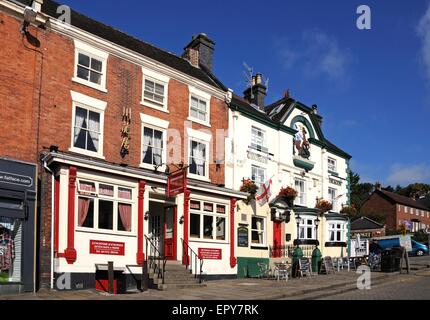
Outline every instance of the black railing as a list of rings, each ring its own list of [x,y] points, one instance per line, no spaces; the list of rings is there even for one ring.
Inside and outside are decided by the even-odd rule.
[[[198,278],[200,284],[201,282],[202,284],[202,278],[203,266],[204,260],[198,256],[195,252],[184,239],[181,238],[183,249],[183,260],[187,271],[189,270],[192,275],[194,272],[195,278]],[[198,268],[199,265],[199,270]]]
[[[157,274],[159,279],[162,279],[162,284],[164,284],[164,277],[167,260],[164,255],[163,256],[157,247],[153,242],[152,239],[151,239],[146,236],[145,235],[146,245],[146,250],[148,265],[147,264],[148,272],[151,270],[156,274]]]
[[[283,245],[281,246],[270,246],[269,248],[270,258],[291,258],[295,249],[297,248],[297,246],[291,245]],[[310,258],[312,257],[312,254],[315,248],[315,246],[311,245],[300,245],[300,249],[301,249],[303,253],[303,257]]]

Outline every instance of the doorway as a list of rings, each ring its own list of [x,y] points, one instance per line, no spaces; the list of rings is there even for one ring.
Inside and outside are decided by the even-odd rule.
[[[160,255],[165,256],[167,260],[176,260],[177,254],[177,228],[176,224],[177,212],[177,208],[175,205],[167,204],[162,202],[150,201],[149,206],[149,237],[154,245],[157,249]]]

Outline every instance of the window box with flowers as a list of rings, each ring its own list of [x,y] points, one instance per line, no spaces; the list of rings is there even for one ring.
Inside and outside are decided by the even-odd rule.
[[[316,205],[316,209],[319,209],[322,215],[327,212],[328,212],[333,209],[333,206],[331,202],[323,199],[321,200],[319,200]]]
[[[258,186],[251,180],[249,179],[244,179],[240,188],[241,193],[242,192],[249,193],[249,195],[247,199],[247,203],[248,203],[253,199],[255,199],[255,196],[258,190]]]
[[[298,193],[294,188],[290,187],[285,187],[287,188],[282,187],[278,195],[278,197],[279,197],[285,200],[289,207],[293,207],[294,201],[298,195]]]

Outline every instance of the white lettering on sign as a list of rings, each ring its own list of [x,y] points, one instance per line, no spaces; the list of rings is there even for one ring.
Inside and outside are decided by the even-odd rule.
[[[0,171],[0,182],[17,185],[28,187],[32,187],[33,185],[33,180],[32,178],[27,176],[23,176],[15,174],[3,172]]]

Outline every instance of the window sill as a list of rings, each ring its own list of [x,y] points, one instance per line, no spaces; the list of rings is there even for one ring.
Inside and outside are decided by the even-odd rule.
[[[205,122],[194,118],[188,117],[187,120],[192,122],[195,123],[200,124],[209,128],[211,128],[211,126],[209,122]]]
[[[336,171],[328,170],[328,173],[334,176],[338,177],[339,175],[340,174]]]
[[[88,81],[75,77],[73,79],[72,77],[72,82],[73,82],[90,87],[99,91],[104,92],[102,93],[107,93],[108,91],[105,87],[95,84],[92,83]]]
[[[269,248],[265,245],[254,245],[256,244],[252,245],[251,244],[250,249],[255,250],[268,250]]]
[[[118,236],[132,238],[136,238],[138,234],[131,232],[125,232],[117,231],[103,230],[97,229],[85,228],[77,226],[75,226],[75,231],[78,233],[97,234],[111,236],[116,237]]]
[[[147,163],[141,163],[139,166],[139,168],[146,169],[150,170],[155,171],[155,165],[145,164]],[[159,173],[160,172],[164,172],[166,170],[166,166],[164,165],[158,168]]]
[[[207,182],[211,182],[210,178],[209,178],[205,176],[201,176],[193,174],[188,172],[188,178],[189,178],[202,181]]]
[[[190,236],[189,241],[190,243],[194,242],[195,243],[204,244],[202,243],[213,244],[219,244],[228,245],[229,243],[228,241],[224,240],[212,240],[208,239],[192,238]]]
[[[98,153],[93,152],[82,149],[77,148],[73,147],[68,149],[70,150],[69,151],[74,153],[78,153],[79,154],[104,160],[107,159],[102,155],[101,155]]]
[[[325,247],[347,247],[347,243],[345,242],[326,242],[325,245]]]
[[[142,106],[157,110],[168,114],[170,113],[167,107],[168,106],[164,107],[161,106],[146,100],[142,101],[140,103]]]

